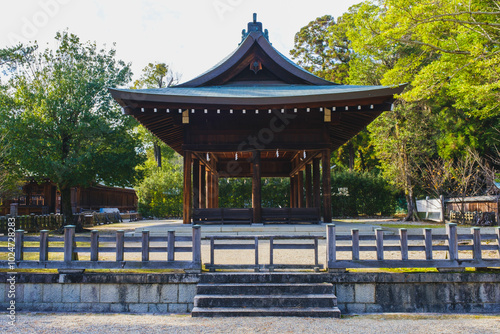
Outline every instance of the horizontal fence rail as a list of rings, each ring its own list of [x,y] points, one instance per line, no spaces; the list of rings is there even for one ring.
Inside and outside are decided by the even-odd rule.
[[[193,226],[192,236],[176,236],[174,231],[169,231],[167,237],[160,237],[150,236],[149,231],[143,231],[140,237],[126,237],[124,231],[117,231],[115,236],[100,236],[98,231],[93,230],[89,236],[75,236],[75,226],[66,226],[64,230],[64,237],[49,236],[49,231],[45,230],[41,231],[39,236],[25,236],[25,231],[19,229],[13,234],[4,237],[0,237],[0,241],[7,242],[7,247],[0,247],[0,253],[14,253],[14,258],[7,261],[0,261],[2,266],[23,269],[201,269],[201,231],[199,226]],[[182,261],[176,260],[176,253],[192,252],[192,261]],[[31,253],[38,253],[38,260],[26,260],[24,256]],[[114,260],[102,260],[102,254],[114,254]],[[163,260],[154,260],[150,258],[153,253],[160,253]],[[188,243],[190,246],[182,246],[177,243]],[[27,243],[34,243],[39,246],[24,245]],[[133,259],[126,259],[127,254],[132,255]],[[84,254],[88,260],[79,260]],[[55,260],[49,259],[49,254],[56,258]]]
[[[329,269],[352,268],[463,268],[470,267],[477,268],[500,267],[500,228],[496,228],[496,234],[481,234],[480,228],[472,228],[470,234],[458,234],[456,224],[446,224],[446,234],[432,234],[432,229],[426,227],[421,235],[408,235],[407,229],[399,229],[399,235],[384,235],[382,229],[376,229],[374,235],[360,235],[357,229],[351,230],[351,235],[335,235],[335,224],[327,225],[327,265]],[[360,259],[360,252],[369,252],[376,254],[376,260]],[[383,254],[390,251],[400,253],[400,259],[386,259]],[[337,259],[337,252],[351,252],[351,260]],[[446,259],[435,259],[433,254],[437,251],[446,251]],[[497,254],[496,258],[483,258],[483,251],[493,251]],[[409,259],[409,252],[425,255],[425,259]],[[360,241],[372,241],[373,245],[360,245]],[[460,258],[460,252],[468,251],[468,257]],[[350,245],[345,245],[345,241],[350,242]]]
[[[211,271],[218,269],[253,269],[257,271],[265,269],[272,271],[275,269],[323,269],[325,265],[319,264],[318,257],[318,240],[326,238],[319,236],[289,236],[280,235],[276,236],[213,236],[202,238],[210,241],[210,262],[205,264],[205,268]],[[279,249],[298,250],[314,250],[314,264],[284,264],[274,263],[274,251]],[[254,250],[254,264],[215,264],[215,250]],[[259,264],[259,243],[262,241],[269,241],[269,264]],[[302,243],[284,243],[279,241],[297,241],[298,239]],[[245,244],[238,241],[247,241]],[[248,241],[254,241],[249,244]]]
[[[495,228],[494,233],[482,233],[479,227],[472,228],[470,233],[458,233],[456,224],[446,224],[446,234],[433,234],[432,229],[423,229],[421,234],[409,234],[406,229],[400,229],[398,235],[389,235],[379,228],[372,234],[360,234],[358,229],[352,229],[350,234],[336,234],[335,225],[331,224],[326,226],[326,236],[289,236],[283,235],[269,236],[208,236],[203,238],[209,245],[209,262],[204,264],[207,270],[225,269],[236,270],[240,269],[267,270],[272,271],[276,269],[313,269],[382,268],[459,268],[472,267],[477,268],[500,267],[500,227]],[[177,236],[174,231],[169,231],[167,236],[151,236],[149,231],[143,231],[140,237],[127,237],[123,231],[117,231],[115,235],[101,235],[95,230],[85,236],[75,236],[75,226],[65,226],[64,237],[49,235],[49,231],[43,229],[38,236],[27,236],[23,230],[11,231],[5,236],[0,238],[1,245],[0,252],[3,257],[6,253],[8,260],[1,260],[0,264],[5,268],[39,269],[43,268],[68,269],[182,269],[202,270],[201,239],[201,227],[196,225],[192,229],[192,236]],[[215,256],[215,250],[220,251],[250,250],[254,253],[249,262],[237,260],[235,264],[217,264]],[[314,254],[313,262],[304,264],[298,263],[292,264],[276,263],[275,250],[287,250],[287,260],[293,259],[294,251],[310,251]],[[325,265],[319,262],[319,242],[325,249],[326,258]],[[268,246],[269,256],[268,261],[259,260],[263,245]],[[193,257],[179,261],[176,254],[190,252]]]

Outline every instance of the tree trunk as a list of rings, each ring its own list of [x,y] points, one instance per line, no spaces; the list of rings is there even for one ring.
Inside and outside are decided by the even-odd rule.
[[[155,161],[157,162],[157,166],[160,168],[162,167],[162,163],[161,148],[155,140],[154,145],[154,147],[153,148]]]
[[[417,221],[418,219],[416,207],[415,203],[415,199],[412,191],[411,193],[406,194],[407,206],[408,213],[407,214],[403,221]]]
[[[64,226],[69,225],[76,225],[76,231],[80,233],[83,229],[81,222],[75,222],[75,216],[73,215],[71,199],[71,187],[59,187],[61,195],[62,214],[64,218],[62,226],[60,226],[61,233],[64,229]]]
[[[353,142],[349,142],[348,146],[349,156],[349,171],[351,171],[351,173],[354,169],[354,164],[355,154],[354,147],[352,143]]]

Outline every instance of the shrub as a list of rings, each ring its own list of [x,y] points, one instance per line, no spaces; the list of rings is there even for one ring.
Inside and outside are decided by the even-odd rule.
[[[380,176],[370,173],[366,173],[343,171],[334,173],[331,180],[332,188],[332,210],[334,216],[356,216],[361,214],[372,215],[378,214],[387,215],[394,213],[395,209],[395,194],[387,181]]]

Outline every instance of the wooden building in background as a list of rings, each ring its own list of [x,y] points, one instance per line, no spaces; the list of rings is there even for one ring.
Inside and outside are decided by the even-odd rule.
[[[192,223],[193,210],[199,219],[206,212],[207,219],[215,214],[223,218],[224,213],[217,213],[219,193],[218,186],[220,178],[252,177],[252,205],[250,222],[256,224],[283,219],[285,210],[290,221],[307,211],[320,212],[324,223],[331,222],[330,154],[351,139],[383,112],[391,108],[394,95],[402,91],[404,87],[364,86],[340,85],[320,78],[302,69],[275,49],[270,42],[268,33],[255,18],[248,26],[237,49],[215,67],[191,81],[170,88],[137,90],[123,89],[110,89],[112,95],[123,108],[124,113],[131,115],[184,158],[184,223]],[[276,210],[263,210],[261,200],[261,181],[263,177],[290,177],[291,190],[290,208],[275,208]],[[209,50],[200,50],[200,57]],[[236,213],[227,211],[228,216]]]
[[[79,187],[72,188],[71,195],[71,200],[73,213],[79,213],[83,211],[98,211],[102,208],[117,208],[122,212],[137,211],[137,196],[135,190],[130,188],[125,188],[109,187],[101,185],[94,186],[85,188]],[[10,213],[10,207],[12,203],[17,203],[18,215],[40,214],[59,213],[61,209],[60,195],[55,184],[50,181],[39,183],[32,181],[25,184],[22,190],[24,194],[13,200],[4,201],[0,207],[0,215],[5,215]]]

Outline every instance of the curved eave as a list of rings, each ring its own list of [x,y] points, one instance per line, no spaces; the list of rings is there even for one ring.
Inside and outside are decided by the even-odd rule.
[[[201,87],[220,76],[229,71],[240,63],[240,61],[256,42],[272,60],[286,71],[312,85],[337,85],[335,83],[325,80],[310,73],[294,64],[275,49],[261,32],[251,32],[233,53],[212,69],[201,75],[185,83],[181,84],[175,87]]]
[[[355,104],[361,100],[372,99],[393,99],[393,96],[402,92],[405,85],[394,87],[383,87],[371,89],[338,90],[327,93],[319,93],[303,94],[299,91],[294,95],[281,95],[277,94],[273,96],[271,91],[260,96],[247,94],[247,96],[233,94],[212,96],[207,94],[203,94],[203,88],[195,94],[176,94],[176,88],[168,88],[168,94],[162,94],[155,90],[143,90],[137,91],[132,90],[110,89],[112,96],[119,102],[122,107],[129,107],[134,108],[144,104],[155,104],[190,107],[191,106],[221,106],[219,107],[229,106],[233,107],[240,106],[271,106],[294,105],[320,105],[326,103],[331,103],[351,101]]]

